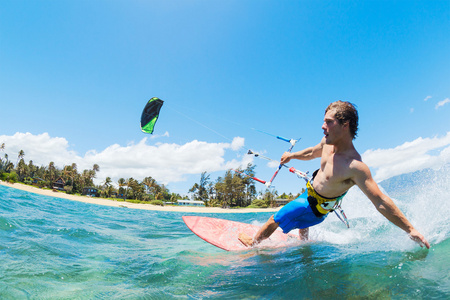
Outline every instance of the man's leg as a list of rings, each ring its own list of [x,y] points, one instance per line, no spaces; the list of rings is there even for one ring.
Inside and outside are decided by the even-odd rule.
[[[254,245],[269,237],[278,227],[279,223],[275,222],[274,219],[273,214],[269,219],[261,228],[257,233],[254,238],[252,238],[245,233],[240,233],[239,236],[239,240],[245,245],[249,247]]]
[[[299,230],[299,235],[301,240],[306,241],[308,240],[309,236],[309,227],[308,228],[300,229]]]

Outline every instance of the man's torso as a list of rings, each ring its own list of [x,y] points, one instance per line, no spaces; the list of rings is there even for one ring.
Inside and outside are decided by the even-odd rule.
[[[321,165],[313,184],[314,188],[320,195],[330,198],[340,196],[356,183],[351,179],[354,175],[354,169],[361,162],[361,158],[357,151],[354,148],[343,153],[334,153],[334,146],[330,145],[324,145],[322,150]]]

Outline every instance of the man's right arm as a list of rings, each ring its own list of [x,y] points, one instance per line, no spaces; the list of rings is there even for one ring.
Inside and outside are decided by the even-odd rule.
[[[321,157],[324,144],[325,144],[325,138],[323,138],[320,143],[315,146],[307,148],[303,150],[294,153],[286,152],[282,155],[281,160],[281,164],[287,164],[291,159],[306,160],[312,160],[312,159]]]

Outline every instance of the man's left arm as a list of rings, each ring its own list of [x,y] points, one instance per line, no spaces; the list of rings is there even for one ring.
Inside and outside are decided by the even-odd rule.
[[[379,212],[391,222],[409,234],[410,238],[422,246],[424,245],[428,248],[430,248],[428,241],[418,232],[391,199],[380,190],[377,184],[372,177],[368,166],[361,162],[360,162],[355,170],[355,176],[353,179],[357,185],[371,201]]]

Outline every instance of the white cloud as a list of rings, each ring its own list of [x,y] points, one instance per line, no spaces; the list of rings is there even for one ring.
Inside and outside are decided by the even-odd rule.
[[[445,104],[450,103],[450,98],[447,98],[441,101],[436,104],[435,109],[439,109],[437,108],[444,106]]]
[[[5,153],[9,155],[9,160],[16,164],[18,152],[22,149],[25,153],[25,161],[32,160],[35,165],[48,165],[49,162],[53,161],[58,166],[62,166],[76,162],[82,159],[74,151],[68,150],[69,144],[65,138],[55,137],[51,137],[46,133],[35,135],[28,133],[17,133],[12,136],[6,136],[4,135],[0,136],[0,143],[5,143]]]
[[[151,139],[154,139],[162,137],[168,137],[170,136],[168,132],[166,131],[165,133],[161,135],[155,134],[153,134],[149,135],[150,140]]]
[[[432,98],[432,96],[428,96],[423,100],[426,101],[427,101]]]
[[[231,149],[235,151],[236,151],[243,147],[245,142],[245,139],[241,137],[235,137],[232,142],[231,145]]]
[[[46,133],[35,135],[28,133],[17,133],[12,136],[0,136],[0,143],[5,143],[6,147],[5,152],[9,154],[9,159],[14,162],[20,149],[25,152],[25,161],[32,160],[35,165],[42,165],[46,166],[52,161],[60,168],[69,164],[76,163],[79,170],[91,169],[94,164],[101,166],[96,181],[100,184],[108,175],[115,181],[121,177],[126,178],[132,177],[139,180],[151,175],[160,183],[166,183],[183,181],[188,174],[199,174],[204,171],[210,172],[219,171],[245,166],[252,160],[251,156],[246,155],[239,159],[225,160],[227,150],[236,151],[245,144],[244,138],[237,137],[230,143],[209,143],[195,140],[183,145],[163,143],[159,143],[152,145],[147,144],[148,138],[144,138],[136,144],[132,143],[126,146],[115,144],[108,147],[100,152],[93,150],[88,151],[84,156],[78,155],[75,151],[69,150],[69,143],[65,138],[51,137]]]
[[[269,161],[267,164],[268,167],[271,168],[275,169],[278,168],[280,163],[277,161]]]
[[[386,149],[367,150],[362,156],[365,163],[374,171],[374,180],[379,181],[395,176],[427,168],[438,168],[444,164],[450,162],[450,131],[445,136],[441,137],[425,138],[418,138],[411,142],[407,142],[394,148]]]

